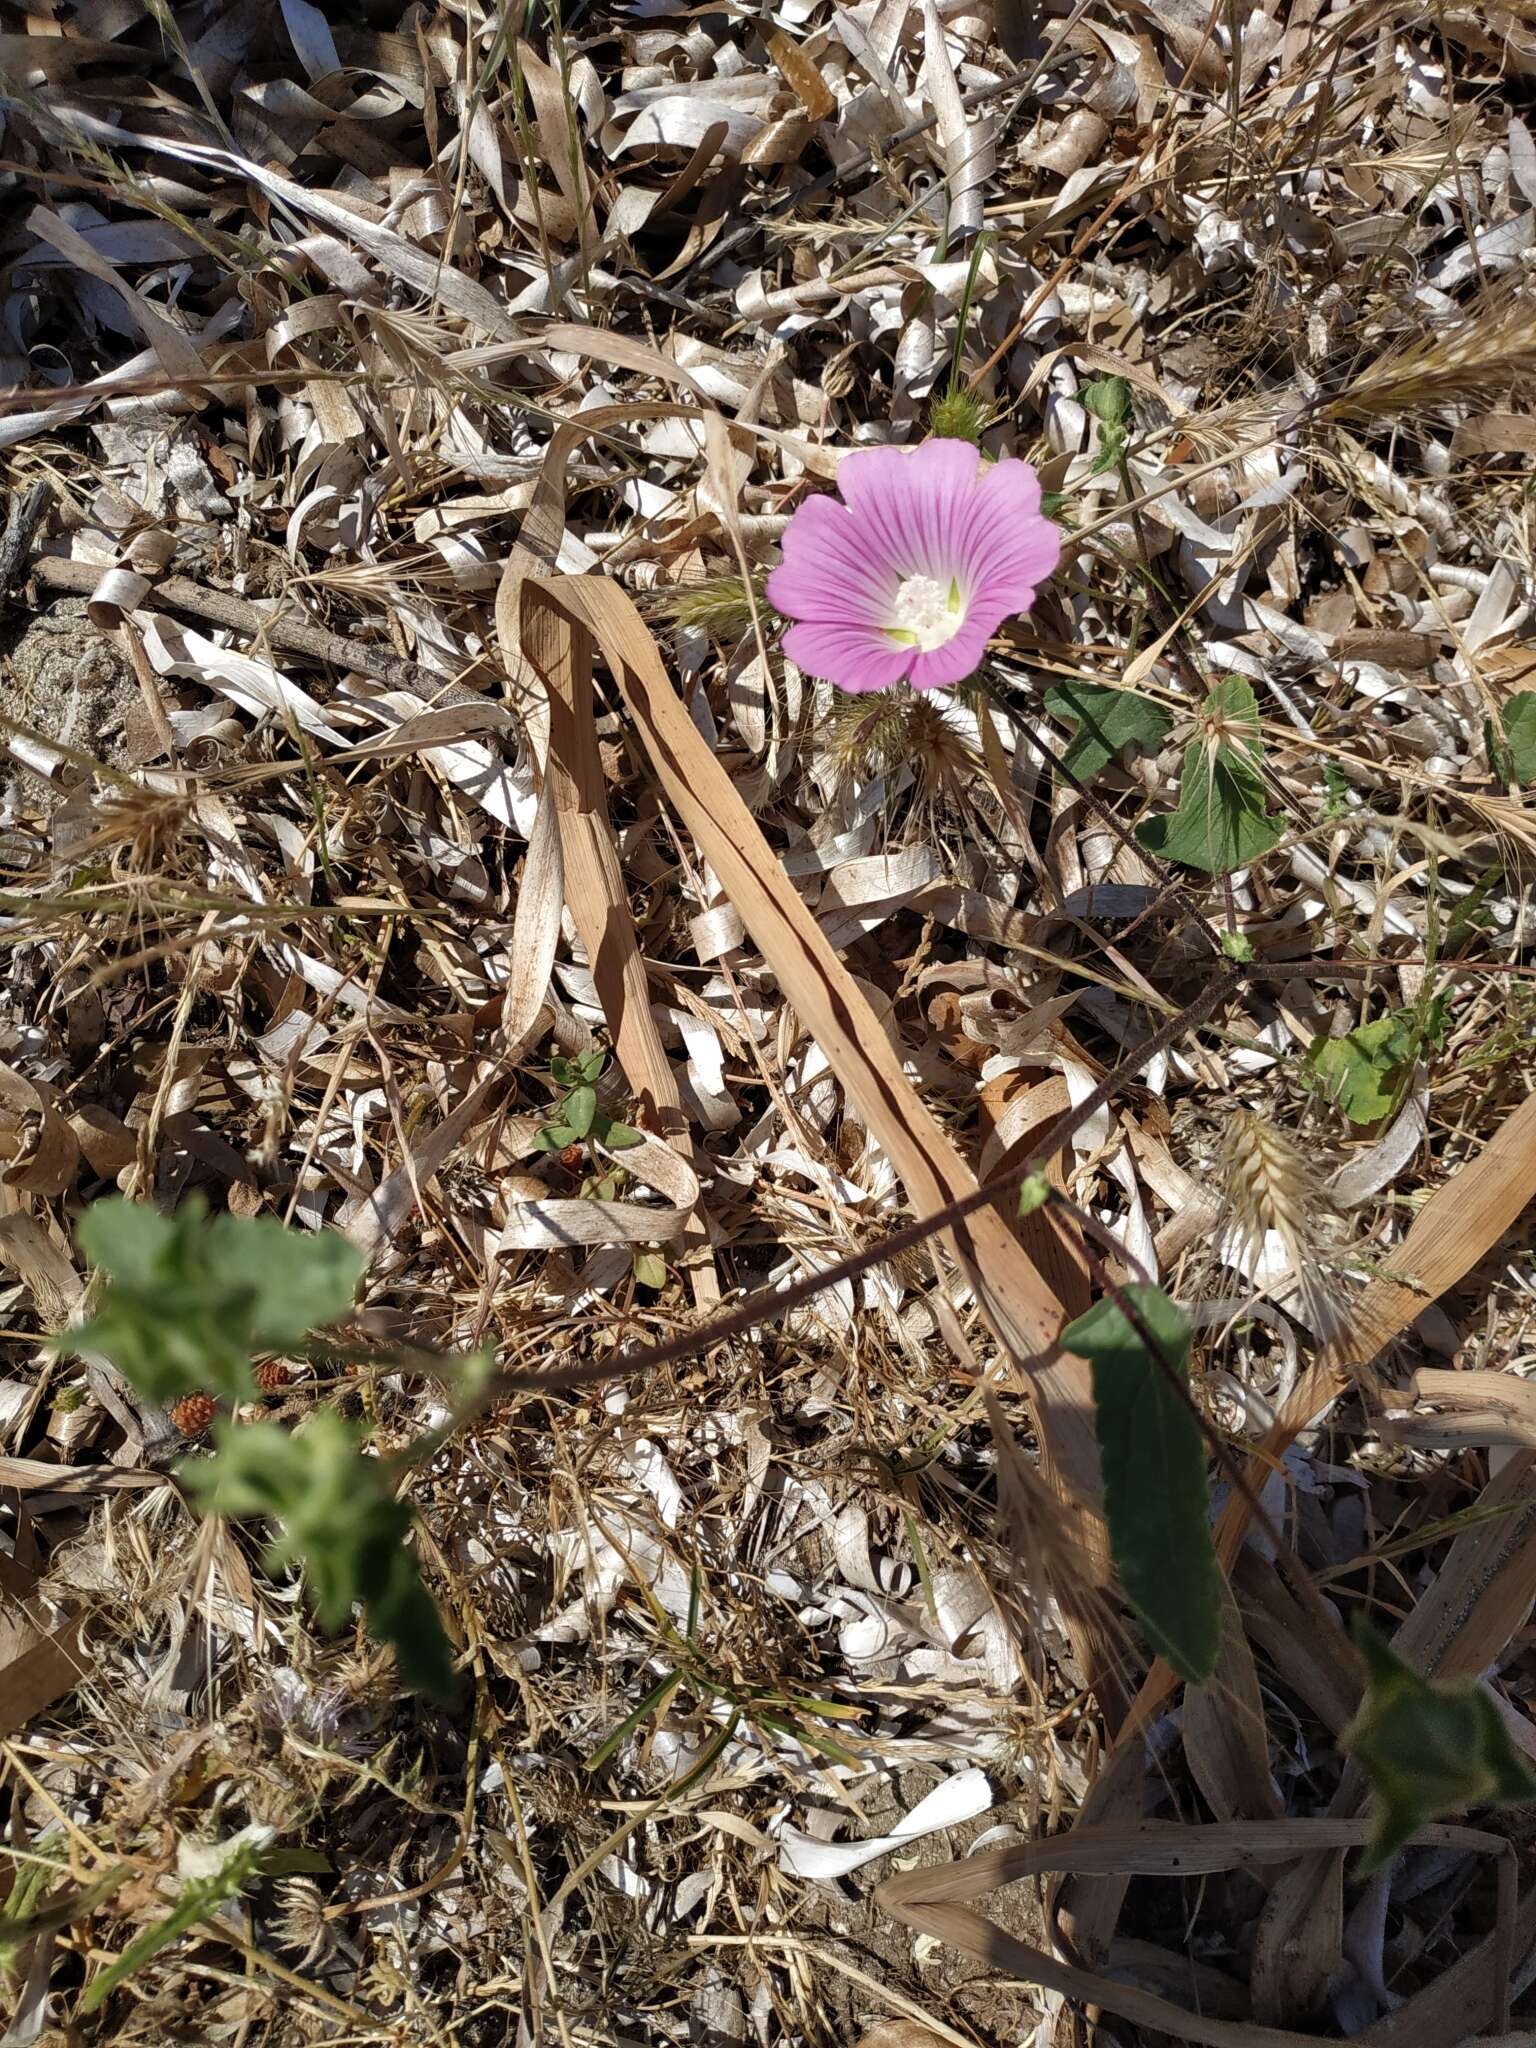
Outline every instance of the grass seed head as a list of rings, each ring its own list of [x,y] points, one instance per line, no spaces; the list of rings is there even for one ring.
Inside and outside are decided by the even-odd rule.
[[[657,593],[654,600],[657,611],[675,625],[702,631],[717,641],[730,642],[742,639],[752,631],[753,604],[747,585],[740,575],[720,574]],[[766,609],[761,593],[757,593],[757,607],[760,617]]]
[[[930,799],[964,784],[975,770],[974,753],[938,703],[930,697],[902,686],[882,692],[836,695],[822,728],[823,749],[842,779],[862,782],[909,765],[920,793]]]
[[[1223,1154],[1224,1187],[1233,1241],[1243,1251],[1257,1257],[1270,1233],[1280,1236],[1293,1265],[1298,1267],[1310,1240],[1310,1211],[1316,1200],[1309,1167],[1288,1135],[1264,1117],[1247,1110],[1237,1110],[1228,1125]]]
[[[1326,1207],[1312,1168],[1291,1137],[1267,1118],[1242,1108],[1233,1114],[1226,1131],[1221,1160],[1226,1211],[1225,1244],[1229,1254],[1254,1262],[1261,1260],[1269,1238],[1278,1237],[1298,1286],[1305,1317],[1321,1339],[1338,1329],[1342,1312],[1326,1288],[1327,1259],[1320,1249],[1317,1227]]]
[[[934,399],[930,412],[931,432],[937,438],[959,439],[979,445],[990,418],[990,409],[984,400],[964,387],[948,390]]]

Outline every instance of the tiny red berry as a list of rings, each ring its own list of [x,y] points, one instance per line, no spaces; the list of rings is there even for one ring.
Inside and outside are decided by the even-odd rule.
[[[292,1381],[293,1375],[289,1366],[281,1360],[267,1360],[254,1367],[254,1379],[258,1388],[265,1394],[274,1395],[285,1391]]]

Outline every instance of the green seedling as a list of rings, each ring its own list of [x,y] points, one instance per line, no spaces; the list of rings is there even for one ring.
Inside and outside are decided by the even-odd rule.
[[[235,1405],[255,1397],[254,1356],[301,1348],[312,1332],[349,1314],[364,1265],[357,1250],[338,1233],[289,1231],[273,1218],[209,1217],[201,1198],[193,1198],[174,1217],[117,1198],[98,1203],[83,1217],[77,1234],[101,1281],[92,1320],[55,1341],[59,1350],[104,1355],[147,1399],[166,1403],[190,1393],[209,1393]],[[265,1555],[271,1571],[300,1567],[323,1627],[339,1631],[360,1602],[375,1632],[393,1645],[406,1684],[440,1699],[452,1692],[451,1650],[409,1544],[412,1514],[394,1495],[402,1467],[366,1455],[358,1431],[324,1407],[293,1432],[275,1423],[219,1425],[212,1455],[183,1461],[177,1474],[211,1514],[265,1518],[277,1528]],[[460,1363],[444,1358],[445,1373]]]
[[[1178,808],[1140,822],[1135,835],[1141,845],[1160,857],[1213,874],[1225,874],[1249,865],[1276,846],[1285,831],[1284,819],[1270,815],[1261,769],[1263,751],[1253,687],[1243,678],[1230,678],[1212,687],[1197,718],[1195,735],[1185,752]]]
[[[596,1086],[606,1067],[606,1054],[595,1048],[570,1058],[558,1054],[551,1060],[550,1079],[561,1097],[554,1114],[537,1136],[534,1149],[545,1152],[562,1151],[573,1144],[590,1142],[614,1151],[643,1143],[643,1132],[609,1116],[599,1108]]]

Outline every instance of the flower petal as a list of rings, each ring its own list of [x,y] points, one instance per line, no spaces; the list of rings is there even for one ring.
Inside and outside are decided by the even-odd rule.
[[[1021,600],[1016,608],[1024,610],[1037,587],[1054,571],[1061,554],[1060,529],[1039,514],[1040,484],[1030,464],[1008,458],[994,465],[981,479],[969,532],[977,589],[985,582],[1006,579],[1029,588],[1030,596]]]
[[[807,675],[829,681],[849,694],[886,689],[905,678],[913,662],[913,649],[893,646],[876,630],[856,624],[821,619],[795,624],[784,634],[783,652]]]
[[[960,630],[941,647],[915,655],[908,679],[914,689],[929,689],[948,686],[969,678],[981,664],[988,641],[1000,620],[987,621],[972,608]]]
[[[861,450],[844,458],[838,470],[838,488],[860,528],[869,535],[900,576],[925,575],[943,582],[961,574],[965,562],[964,533],[975,506],[980,452],[971,442],[934,438],[909,451],[893,448]]]
[[[888,619],[899,577],[876,540],[837,499],[821,494],[800,504],[783,535],[783,561],[770,575],[765,586],[768,602],[785,617],[845,623]]]

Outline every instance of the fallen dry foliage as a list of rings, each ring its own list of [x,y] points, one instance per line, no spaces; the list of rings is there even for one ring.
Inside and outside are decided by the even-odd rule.
[[[1341,1745],[1362,1693],[1351,1627],[1367,1617],[1421,1673],[1483,1681],[1520,1751],[1536,1757],[1533,1041],[1531,504],[1536,33],[1525,9],[1332,0],[787,0],[768,10],[277,0],[50,0],[0,11],[6,288],[0,320],[5,983],[0,1008],[0,1692],[7,2044],[60,2040],[826,2044],[1528,2040],[1536,2023],[1536,1882],[1527,1809],[1434,1826],[1364,1883],[1365,1783]],[[198,1521],[172,1471],[206,1417],[150,1407],[107,1361],[47,1346],[87,1311],[77,1218],[108,1192],[346,1232],[369,1267],[354,1325],[262,1384],[270,1416],[353,1415],[387,1455],[446,1422],[451,1392],[421,1354],[493,1350],[500,1377],[411,1482],[423,1564],[468,1679],[460,1710],[422,1707],[363,1633],[326,1641],[249,1529]],[[1061,570],[956,693],[844,699],[786,662],[761,588],[792,510],[858,445],[915,442],[957,392],[977,401],[985,451],[1033,460],[1065,531]],[[1108,1286],[1151,1277],[1192,1317],[1228,1588],[1215,1676],[1187,1692],[1145,1651],[1108,1571],[1088,1368],[1057,1337]],[[1226,875],[1137,837],[1179,805],[1203,699],[1230,678],[1254,693],[1263,847]],[[82,1994],[184,1899],[212,1849],[259,1824],[287,1860],[134,1965],[93,2015]],[[539,1149],[559,1109],[550,1060],[599,1050],[599,1103],[639,1144]],[[1106,687],[1132,722],[1095,755],[1079,710]],[[1014,1193],[1038,1168],[1052,1196],[1018,1219]]]

